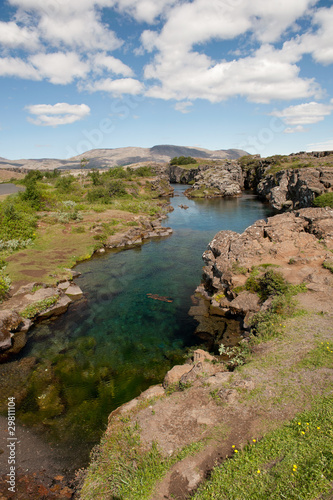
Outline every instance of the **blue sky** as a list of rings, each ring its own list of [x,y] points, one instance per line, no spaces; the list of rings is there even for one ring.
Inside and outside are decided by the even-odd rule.
[[[333,5],[329,0],[115,0],[0,0],[0,156],[11,159],[52,157],[67,158],[94,148],[113,148],[130,146],[151,147],[157,144],[172,144],[217,149],[239,148],[264,156],[333,148]]]

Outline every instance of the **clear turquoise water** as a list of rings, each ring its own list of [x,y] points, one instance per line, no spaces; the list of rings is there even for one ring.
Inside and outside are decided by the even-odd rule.
[[[36,422],[48,429],[57,440],[72,441],[75,435],[78,441],[96,442],[105,427],[108,415],[114,408],[136,396],[150,385],[161,382],[166,371],[173,365],[182,361],[186,347],[200,344],[201,340],[193,335],[197,323],[187,314],[191,304],[191,296],[201,279],[202,265],[202,255],[208,243],[219,230],[228,229],[240,232],[255,221],[268,215],[270,210],[248,193],[239,198],[195,201],[184,197],[183,192],[186,186],[175,186],[175,196],[171,201],[175,209],[163,223],[167,226],[172,226],[174,233],[170,237],[150,241],[141,246],[120,252],[110,251],[77,266],[82,275],[74,281],[84,290],[84,299],[72,305],[66,314],[54,322],[36,327],[23,355],[37,356],[39,362],[38,369],[29,381],[29,394],[20,409],[20,418],[27,423]],[[147,297],[148,293],[170,297],[171,303],[154,300]],[[38,399],[41,392],[47,395],[42,406]],[[182,204],[189,206],[187,211],[178,207]]]

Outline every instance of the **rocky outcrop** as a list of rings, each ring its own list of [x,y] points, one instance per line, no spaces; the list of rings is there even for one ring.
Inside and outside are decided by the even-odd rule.
[[[330,293],[333,282],[332,272],[333,266],[332,252],[333,248],[333,209],[324,208],[307,208],[274,216],[265,221],[261,219],[240,234],[230,231],[221,231],[213,238],[203,256],[205,266],[203,270],[203,283],[197,290],[200,297],[200,303],[193,307],[190,312],[200,322],[198,330],[212,337],[223,330],[223,321],[240,321],[242,328],[248,328],[251,315],[270,306],[255,293],[246,289],[246,283],[255,265],[262,272],[275,265],[284,278],[292,284],[305,284],[309,290],[313,290]],[[215,324],[219,324],[219,328],[211,328]]]
[[[169,165],[167,169],[168,175],[169,175],[169,179],[171,183],[184,184],[189,184],[189,183],[194,181],[197,174],[198,174],[199,170],[199,166],[194,168],[188,168],[176,165]]]
[[[280,171],[273,175],[269,175],[261,180],[257,186],[256,190],[260,198],[267,200],[275,209],[280,210],[304,208],[311,206],[313,201],[317,196],[327,192],[333,191],[333,168],[329,167],[319,167],[317,168],[307,168],[284,170]]]
[[[241,166],[234,160],[230,160],[219,166],[210,167],[206,169],[200,169],[194,178],[195,182],[191,188],[187,190],[185,194],[190,198],[194,197],[206,198],[230,196],[236,196],[240,195],[244,186],[244,180]]]
[[[163,216],[153,221],[144,220],[138,223],[138,227],[134,227],[130,229],[123,233],[118,233],[114,235],[110,236],[106,242],[106,248],[120,248],[129,246],[142,244],[144,240],[152,238],[161,237],[165,237],[171,235],[173,231],[170,227],[162,227],[162,221],[165,217]]]
[[[20,352],[26,344],[28,331],[36,320],[44,320],[64,313],[72,301],[82,297],[82,291],[78,286],[73,284],[69,281],[65,281],[55,286],[49,286],[39,283],[32,283],[22,286],[14,295],[1,305],[0,318],[0,363],[6,362],[16,354]]]

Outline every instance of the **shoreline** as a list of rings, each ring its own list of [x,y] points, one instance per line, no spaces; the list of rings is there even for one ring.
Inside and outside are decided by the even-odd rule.
[[[144,239],[130,228],[125,234],[122,233],[114,236],[112,243],[111,241],[110,243],[115,246],[110,246],[110,249],[119,248],[124,250],[130,241],[128,248],[138,245],[142,244]],[[94,254],[102,253],[106,251],[104,247],[95,251]],[[167,236],[167,234],[158,234],[155,236]],[[154,236],[148,236],[148,239],[152,237]],[[153,221],[149,220],[149,224]],[[118,241],[116,240],[118,235]],[[46,311],[49,312],[51,311]]]

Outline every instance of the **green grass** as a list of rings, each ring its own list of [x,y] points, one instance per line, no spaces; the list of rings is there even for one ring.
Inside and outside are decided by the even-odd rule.
[[[304,412],[290,422],[279,429],[266,435],[260,442],[251,441],[243,450],[237,450],[233,447],[233,457],[214,469],[210,478],[198,490],[193,498],[197,500],[276,500],[280,499],[297,500],[312,500],[332,489],[333,473],[333,401],[331,397],[317,402],[310,411]]]
[[[166,473],[172,465],[189,455],[197,453],[203,447],[203,443],[192,443],[170,457],[164,457],[154,442],[149,448],[143,446],[140,439],[140,427],[136,424],[132,425],[128,423],[130,419],[125,417],[113,424],[112,432],[105,435],[100,446],[96,449],[80,495],[80,500],[93,500],[97,498],[101,500],[119,499],[126,500],[149,500],[156,484]]]
[[[324,207],[329,206],[327,207],[333,208],[333,193],[331,192],[327,192],[329,193],[325,193],[317,197],[313,200],[313,205],[317,207]]]
[[[28,306],[20,313],[22,317],[27,318],[32,318],[36,316],[38,314],[46,310],[53,305],[58,301],[59,295],[55,295],[55,296],[44,299],[36,302]]]
[[[298,365],[300,368],[315,369],[326,367],[326,368],[333,369],[333,342],[321,342],[312,350],[300,361]]]
[[[150,167],[141,167],[134,171],[120,167],[95,175],[95,186],[90,175],[80,179],[71,175],[43,177],[39,171],[31,171],[20,183],[30,186],[29,196],[20,194],[11,195],[4,202],[0,203],[0,259],[5,258],[8,262],[7,272],[12,281],[30,282],[33,278],[48,283],[52,283],[63,276],[63,271],[59,274],[59,270],[70,267],[84,258],[89,258],[96,249],[103,245],[109,236],[137,224],[129,214],[137,214],[153,217],[162,212],[161,203],[158,199],[158,193],[152,192],[150,183],[145,184],[145,178],[155,174]],[[102,198],[97,197],[97,202],[89,202],[89,194],[102,189]],[[101,213],[102,231],[94,231],[92,225],[98,217]],[[116,220],[111,210],[117,210]],[[39,258],[43,252],[43,259]],[[135,192],[132,191],[135,183]],[[51,274],[57,276],[52,278]]]

